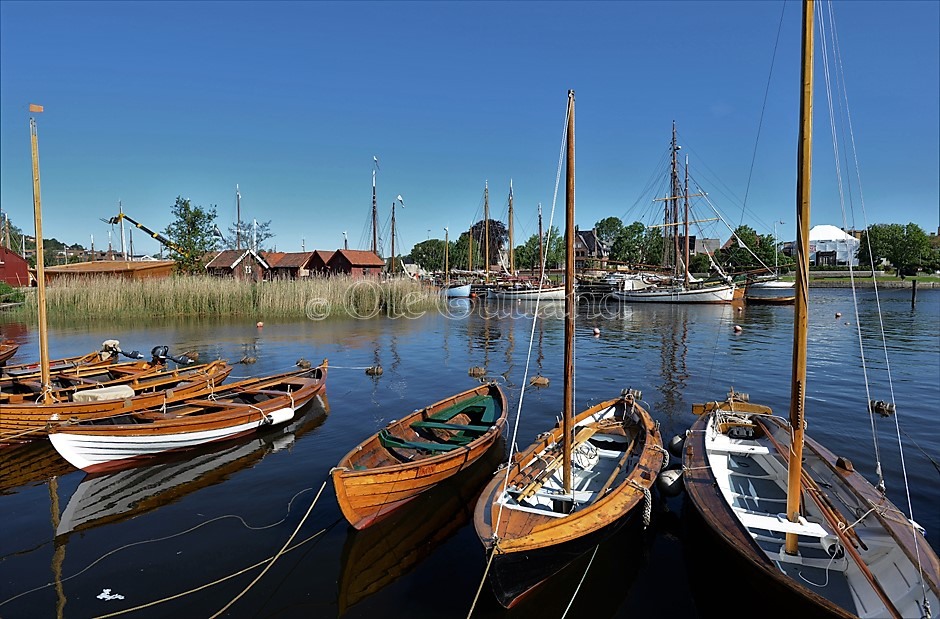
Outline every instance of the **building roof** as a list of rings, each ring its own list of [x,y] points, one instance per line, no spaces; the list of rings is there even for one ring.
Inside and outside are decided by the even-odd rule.
[[[591,254],[601,254],[606,253],[607,249],[603,242],[601,242],[594,229],[591,230],[580,230],[576,231],[577,236],[587,252]]]
[[[103,260],[101,261],[94,261],[74,263],[65,265],[51,266],[44,267],[44,271],[58,274],[77,273],[85,274],[100,273],[111,273],[133,271],[141,271],[162,268],[168,266],[175,266],[176,261],[158,261],[154,260],[142,261]]]
[[[374,253],[370,251],[340,249],[335,251],[330,261],[334,260],[339,255],[343,256],[353,267],[381,267],[385,266],[385,261]]]
[[[811,228],[809,235],[809,241],[838,241],[850,239],[856,239],[852,235],[848,234],[838,227],[831,225],[818,225]]]
[[[328,250],[317,250],[312,253],[321,259],[324,264],[328,263],[331,258],[335,252]]]
[[[272,252],[265,255],[269,262],[272,268],[301,268],[307,265],[314,255],[314,252],[289,252],[285,253],[282,252],[273,254],[277,256],[276,260],[272,258]]]
[[[206,265],[206,269],[215,268],[225,268],[234,269],[247,255],[251,254],[263,268],[270,268],[269,263],[252,250],[248,249],[246,250],[223,250]]]

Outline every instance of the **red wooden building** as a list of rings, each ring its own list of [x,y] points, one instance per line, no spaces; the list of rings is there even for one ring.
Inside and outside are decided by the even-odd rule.
[[[370,251],[340,249],[335,251],[327,264],[330,271],[336,274],[347,274],[354,278],[371,277],[379,277],[385,265],[385,261],[374,253]]]
[[[30,277],[27,263],[22,257],[10,250],[0,246],[0,280],[14,287],[28,286],[30,282]]]

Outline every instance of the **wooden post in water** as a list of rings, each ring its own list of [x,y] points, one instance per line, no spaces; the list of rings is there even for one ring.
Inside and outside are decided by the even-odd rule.
[[[916,304],[917,282],[916,278],[911,280],[912,284],[911,309],[914,309]]]

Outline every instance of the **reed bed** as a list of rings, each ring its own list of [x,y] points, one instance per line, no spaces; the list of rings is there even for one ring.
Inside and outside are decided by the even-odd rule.
[[[383,281],[356,279],[345,276],[296,280],[275,280],[256,283],[208,276],[184,276],[145,280],[120,280],[102,276],[58,279],[46,287],[46,307],[49,320],[71,319],[148,318],[191,316],[251,316],[318,320],[337,317],[370,318],[380,316],[399,317],[416,316],[439,307],[441,300],[438,290],[412,280],[398,279]],[[12,317],[34,320],[38,314],[36,289],[30,289],[25,304],[8,314]]]

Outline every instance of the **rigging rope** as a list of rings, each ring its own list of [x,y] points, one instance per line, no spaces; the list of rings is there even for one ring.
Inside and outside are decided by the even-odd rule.
[[[565,619],[574,601],[577,596],[582,585],[591,567],[600,545],[598,543],[593,552],[591,558],[573,594],[571,599],[562,616],[562,619]]]
[[[848,130],[851,152],[855,169],[855,177],[858,184],[859,201],[865,228],[869,228],[862,187],[858,154],[848,101],[848,95],[844,79],[844,70],[838,40],[832,3],[827,3],[831,33],[833,59],[837,66],[836,74],[840,91],[840,107],[844,103],[845,126]],[[885,359],[888,387],[891,395],[891,402],[897,410],[886,340],[882,311],[874,269],[874,260],[872,259],[871,275],[874,286],[876,305],[880,331]],[[912,501],[897,411],[895,417],[895,426],[898,443],[899,455],[912,535],[916,539]],[[866,401],[871,401],[854,280],[854,275],[850,258],[849,263],[857,328],[866,390]],[[882,475],[880,452],[875,427],[874,411],[868,406],[876,455],[877,471],[879,479],[879,489],[884,492],[884,481]],[[830,117],[830,122],[835,150],[835,129],[832,108],[829,74],[828,54],[823,53]],[[914,543],[918,572],[921,576],[920,583],[926,601],[926,585],[923,575],[923,569],[919,545]],[[839,167],[839,159],[836,153],[836,168],[839,182],[840,196],[844,226],[846,222],[845,202],[842,198],[842,180]],[[870,257],[873,258],[869,235],[865,234]],[[825,42],[825,30],[820,19],[820,30]]]

